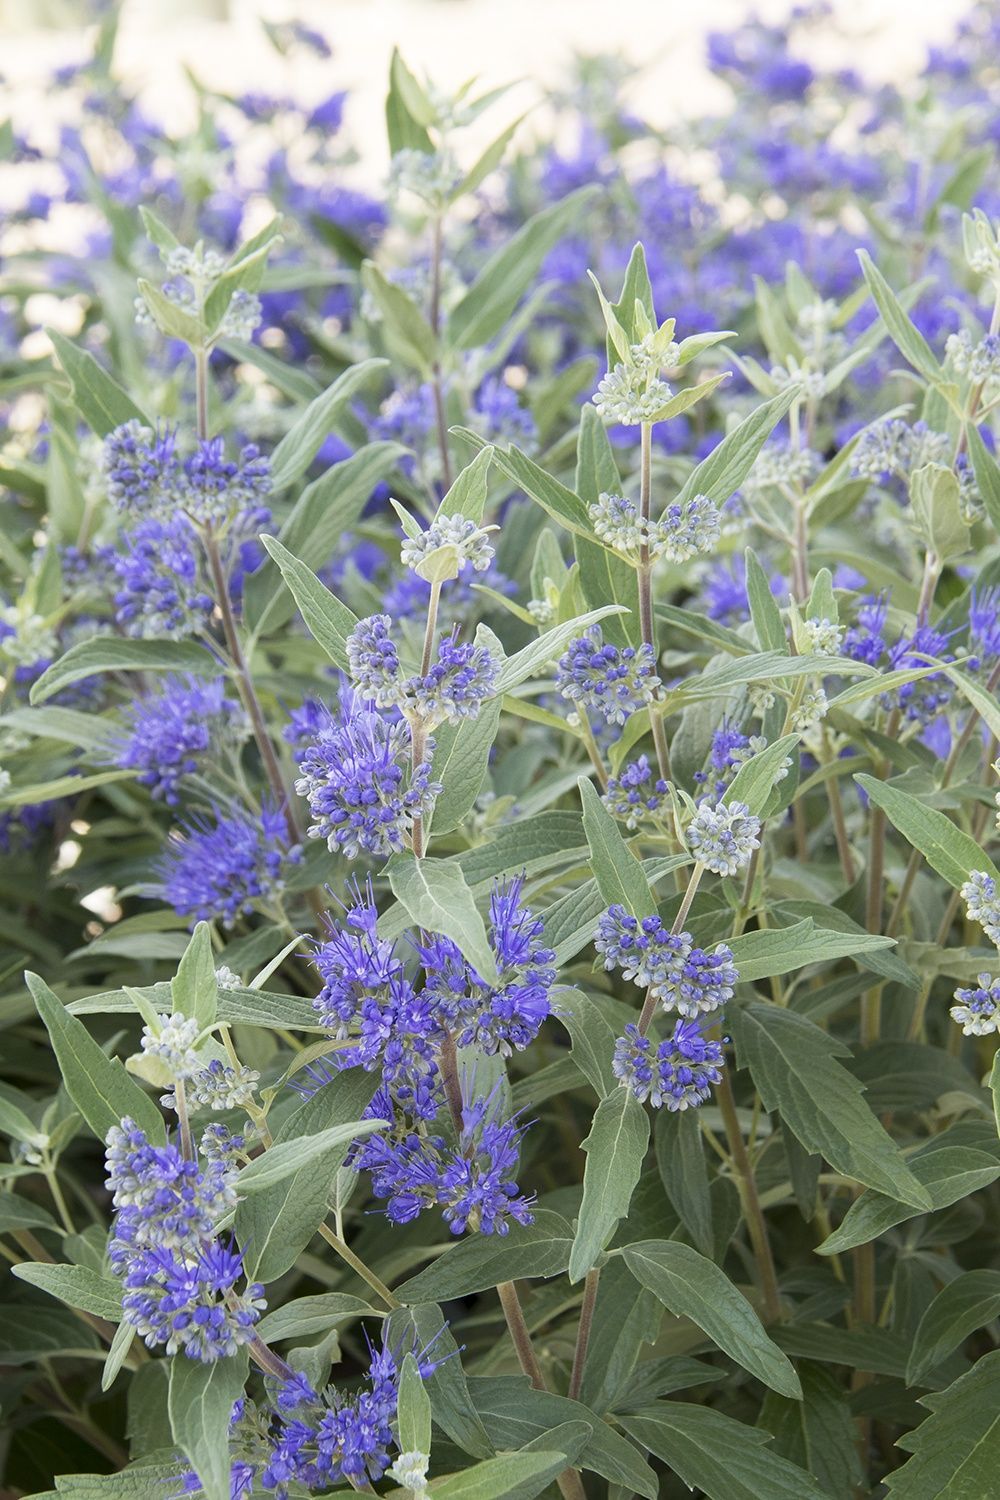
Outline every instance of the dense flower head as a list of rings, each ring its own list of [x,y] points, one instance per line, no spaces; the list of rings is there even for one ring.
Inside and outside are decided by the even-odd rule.
[[[471,519],[460,514],[440,515],[416,537],[407,537],[402,544],[401,560],[404,565],[424,577],[432,555],[446,549],[451,566],[446,576],[456,576],[470,567],[474,572],[482,573],[488,570],[494,558],[494,550],[489,540],[489,532]]]
[[[395,707],[428,730],[443,722],[458,723],[464,718],[477,716],[484,702],[495,695],[499,664],[486,646],[470,642],[460,642],[455,634],[444,636],[438,644],[437,656],[426,673],[405,677],[389,632],[391,622],[388,616],[376,615],[360,621],[346,642],[351,673],[362,695],[368,696],[380,707]]]
[[[961,1025],[965,1035],[986,1035],[1000,1030],[1000,980],[985,972],[978,975],[978,986],[956,989],[954,996],[957,1003],[951,1007],[950,1013],[953,1019]]]
[[[353,1161],[357,1169],[370,1171],[374,1195],[387,1200],[385,1214],[396,1224],[409,1222],[429,1207],[439,1207],[453,1234],[462,1234],[468,1229],[483,1233],[506,1235],[512,1222],[531,1224],[533,1199],[521,1194],[512,1174],[517,1170],[519,1145],[523,1130],[514,1120],[502,1118],[502,1101],[498,1091],[463,1105],[462,1126],[456,1147],[449,1147],[441,1136],[416,1134],[374,1135],[363,1142]]]
[[[981,926],[989,939],[1000,948],[1000,899],[995,878],[985,871],[971,871],[968,879],[961,887],[960,894],[966,905],[968,918]]]
[[[887,602],[884,596],[866,598],[858,610],[856,623],[847,629],[842,640],[842,652],[846,656],[871,666],[877,665],[888,649],[885,633],[887,610]]]
[[[258,902],[265,902],[283,888],[283,864],[300,858],[298,849],[282,850],[285,820],[277,810],[264,806],[257,821],[242,811],[227,815],[217,811],[211,817],[196,816],[183,823],[173,836],[161,864],[164,897],[181,914],[196,920],[221,920],[224,926],[231,927],[239,916],[252,912]]]
[[[610,777],[602,799],[610,811],[630,829],[636,829],[643,819],[656,817],[669,794],[669,784],[655,774],[646,755],[641,755],[625,765],[617,777]]]
[[[652,649],[644,642],[638,647],[619,647],[605,640],[600,626],[595,624],[572,642],[558,664],[557,687],[564,697],[586,709],[600,713],[608,723],[623,725],[631,715],[651,702],[659,686]]]
[[[133,701],[125,710],[129,733],[120,737],[115,744],[114,763],[122,769],[137,770],[139,784],[149,788],[154,799],[160,799],[172,806],[177,804],[183,779],[196,773],[225,735],[234,738],[244,717],[236,701],[226,695],[224,680],[204,681],[167,677],[147,694]]]
[[[599,919],[595,942],[607,970],[620,969],[625,978],[646,989],[661,1002],[663,1009],[691,1019],[718,1009],[732,998],[739,975],[728,946],[720,943],[711,954],[696,945],[689,932],[670,933],[655,915],[638,920],[616,902]]]
[[[711,550],[721,535],[721,521],[718,509],[707,497],[696,495],[684,501],[669,504],[659,518],[650,520],[641,515],[635,502],[620,495],[602,493],[597,502],[590,505],[589,512],[597,537],[632,563],[639,561],[642,548],[646,548],[651,559],[679,563]]]
[[[339,849],[351,859],[363,853],[381,857],[403,848],[415,819],[427,814],[440,787],[431,780],[431,761],[426,758],[415,767],[409,768],[409,731],[401,721],[393,722],[377,710],[352,705],[339,722],[329,715],[297,755],[301,773],[295,784],[297,792],[308,799],[312,818],[308,836],[325,839],[331,850]]]
[[[644,367],[632,364],[618,363],[600,381],[594,399],[595,408],[606,421],[630,425],[651,422],[671,398],[673,393],[670,386],[656,375],[649,375]]]
[[[965,664],[971,671],[978,671],[985,663],[1000,655],[1000,588],[992,587],[984,590],[972,589],[970,593],[969,614],[969,655]]]
[[[260,1079],[260,1073],[242,1064],[237,1067],[223,1062],[218,1058],[213,1058],[206,1067],[199,1068],[188,1074],[186,1086],[187,1100],[192,1108],[207,1108],[213,1110],[222,1110],[244,1108],[252,1101],[256,1087]]]
[[[270,464],[253,444],[244,446],[237,461],[226,457],[223,437],[199,440],[193,453],[182,460],[176,450],[176,431],[166,429],[155,433],[134,419],[113,430],[104,441],[104,473],[108,496],[115,508],[137,519],[153,517],[168,521],[178,509],[200,524],[222,525],[234,515],[260,507],[270,490]]]
[[[655,1049],[650,1038],[641,1034],[634,1023],[627,1024],[624,1035],[616,1041],[612,1067],[616,1077],[643,1103],[648,1099],[655,1109],[664,1106],[670,1111],[681,1111],[698,1106],[710,1098],[711,1086],[721,1081],[722,1048],[720,1044],[705,1037],[696,1021],[678,1021],[672,1036],[660,1042]]]
[[[204,1170],[172,1144],[154,1148],[132,1119],[125,1118],[108,1132],[106,1162],[115,1213],[114,1229],[109,1248],[110,1268],[123,1282],[122,1314],[151,1348],[163,1344],[168,1354],[183,1352],[187,1357],[205,1362],[228,1356],[249,1340],[264,1304],[261,1288],[254,1284],[235,1290],[244,1273],[241,1252],[217,1238],[214,1226],[236,1203],[235,1172],[231,1162],[221,1157],[207,1160]]]
[[[123,550],[115,557],[114,566],[118,586],[114,596],[117,622],[129,636],[178,639],[204,629],[215,604],[200,574],[198,541],[190,524],[182,515],[169,520],[145,519],[123,535]]]
[[[482,977],[449,939],[438,937],[419,946],[425,977],[424,995],[429,996],[440,1019],[454,1032],[458,1046],[479,1046],[486,1054],[509,1056],[512,1050],[522,1050],[533,1040],[550,1012],[550,993],[556,979],[553,951],[543,946],[544,925],[521,901],[523,879],[496,885],[491,893],[489,939],[496,958],[498,977],[495,984]]]
[[[885,701],[896,703],[908,721],[928,725],[953,698],[953,689],[950,680],[941,672],[928,672],[923,676],[901,686]],[[948,648],[950,636],[925,623],[918,625],[910,636],[904,635],[889,648],[888,656],[889,664],[893,669],[923,668],[927,666],[926,657],[935,657],[947,661],[953,660],[953,654]]]
[[[853,476],[886,482],[891,478],[906,479],[913,470],[931,462],[947,461],[949,446],[947,436],[930,431],[925,422],[919,421],[911,425],[900,418],[882,420],[863,431],[852,454],[851,465]]]
[[[687,842],[697,861],[716,874],[733,876],[747,864],[754,850],[759,848],[760,821],[743,802],[736,800],[728,803],[720,802],[713,806],[707,800],[700,804],[686,831]]]

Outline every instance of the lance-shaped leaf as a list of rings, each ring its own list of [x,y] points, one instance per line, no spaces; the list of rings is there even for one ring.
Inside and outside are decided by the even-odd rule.
[[[403,1302],[445,1302],[496,1286],[499,1281],[555,1276],[566,1270],[573,1241],[573,1232],[566,1220],[550,1210],[538,1210],[532,1225],[513,1224],[506,1236],[480,1236],[454,1244],[440,1255],[433,1264],[395,1289],[395,1295]]]
[[[380,358],[370,358],[350,367],[324,392],[313,400],[282,439],[271,456],[271,487],[277,492],[287,487],[303,474],[332,430],[338,417],[350,403],[363,384],[387,368],[387,361]]]
[[[350,1143],[388,1127],[389,1122],[380,1118],[354,1121],[334,1126],[313,1136],[305,1136],[273,1145],[255,1158],[239,1173],[238,1186],[241,1195],[249,1195],[266,1189],[307,1167],[319,1157],[324,1170],[328,1169],[331,1160],[341,1161]]]
[[[896,346],[913,367],[933,384],[941,381],[940,367],[927,341],[908,317],[891,288],[866,251],[862,249],[857,252],[863,275],[889,334]]]
[[[508,693],[523,681],[540,671],[562,652],[571,640],[585,632],[588,627],[610,615],[621,613],[621,606],[608,605],[590,611],[553,627],[507,659],[500,671],[497,687],[498,693]]]
[[[87,1266],[66,1264],[39,1264],[23,1263],[12,1268],[13,1275],[68,1305],[115,1323],[121,1320],[121,1284],[112,1278],[101,1275]]]
[[[30,696],[32,704],[38,704],[75,682],[102,672],[165,671],[213,677],[220,671],[217,659],[201,646],[189,641],[123,639],[110,636],[101,636],[76,643],[44,672],[32,686]]]
[[[957,890],[964,884],[973,870],[984,871],[996,879],[1000,877],[994,864],[971,837],[960,829],[943,813],[926,805],[910,794],[890,784],[859,773],[855,779],[876,806],[882,809],[892,824],[914,848],[920,851],[934,870]]]
[[[169,1361],[168,1411],[171,1431],[174,1441],[187,1458],[198,1477],[205,1500],[229,1500],[231,1464],[229,1441],[229,1426],[234,1404],[242,1395],[247,1375],[247,1355],[243,1353],[206,1363],[181,1357]]]
[[[914,1455],[900,1468],[886,1476],[885,1483],[891,1500],[975,1500],[983,1500],[994,1492],[1000,1439],[1000,1349],[982,1356],[974,1366],[945,1390],[921,1397],[921,1402],[932,1414],[918,1427],[897,1440],[897,1446]]]
[[[944,1286],[923,1313],[914,1336],[906,1372],[907,1384],[918,1384],[924,1376],[962,1344],[970,1334],[992,1322],[1000,1313],[1000,1271],[993,1269],[966,1271]]]
[[[586,777],[580,777],[578,782],[583,812],[583,826],[590,850],[593,870],[602,898],[607,906],[617,903],[624,905],[634,916],[640,919],[655,913],[656,904],[641,864],[625,843],[619,824],[603,803],[593,783]]]
[[[277,564],[311,634],[338,668],[344,672],[349,669],[346,647],[347,639],[357,623],[357,616],[318,580],[314,572],[293,555],[274,537],[262,534],[261,539],[267,551]]]
[[[788,411],[796,396],[795,388],[785,391],[758,407],[730,432],[705,460],[699,463],[685,481],[676,501],[681,504],[696,495],[704,495],[718,504],[722,504],[731,497],[747,477],[764,443],[777,424]]]
[[[671,1313],[690,1318],[726,1354],[772,1389],[787,1397],[801,1398],[801,1386],[791,1362],[766,1333],[753,1307],[719,1267],[690,1246],[675,1241],[645,1241],[625,1247],[622,1255],[639,1282],[650,1289]]]
[[[627,1216],[649,1143],[649,1117],[630,1089],[619,1087],[600,1102],[582,1149],[586,1154],[583,1194],[569,1266],[570,1281],[578,1281],[594,1266],[614,1234],[620,1220]]]
[[[451,939],[484,979],[495,981],[497,977],[496,958],[487,938],[485,926],[459,865],[436,859],[418,859],[408,850],[392,856],[386,868],[391,889],[416,926]]]
[[[98,437],[104,438],[117,427],[131,420],[138,421],[148,428],[152,426],[148,417],[87,351],[80,349],[58,331],[49,327],[46,331],[70,382],[73,402],[79,413]]]

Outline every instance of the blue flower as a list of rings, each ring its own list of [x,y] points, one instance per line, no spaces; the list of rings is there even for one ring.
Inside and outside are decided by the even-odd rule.
[[[602,799],[610,811],[631,829],[636,829],[644,818],[657,816],[669,791],[668,783],[661,778],[656,777],[646,755],[640,755],[636,760],[625,765],[617,778],[611,777]]]
[[[209,1159],[204,1170],[173,1146],[153,1147],[132,1119],[124,1118],[108,1132],[106,1160],[115,1213],[109,1256],[112,1272],[123,1281],[122,1314],[151,1348],[163,1344],[168,1354],[182,1352],[189,1358],[207,1362],[231,1355],[251,1337],[264,1302],[260,1285],[248,1284],[241,1293],[235,1289],[244,1274],[242,1253],[217,1238],[214,1226],[236,1204],[236,1170],[229,1155]]]
[[[1000,900],[995,879],[985,871],[972,871],[959,892],[966,905],[968,918],[982,926],[987,937],[1000,948]]]
[[[687,842],[697,861],[718,875],[732,876],[747,865],[753,852],[760,847],[760,821],[743,802],[735,800],[728,803],[720,802],[713,806],[706,800],[700,804],[686,831]]]
[[[402,722],[392,722],[377,711],[355,707],[339,723],[327,714],[325,723],[298,755],[301,773],[295,784],[297,792],[308,799],[311,813],[310,837],[325,839],[331,851],[339,849],[350,859],[363,852],[380,857],[402,849],[416,817],[426,816],[440,787],[431,780],[431,764],[429,758],[409,769],[409,732]]]
[[[363,694],[371,698],[378,707],[396,707],[410,719],[420,722],[426,732],[444,721],[455,723],[478,714],[483,703],[495,694],[499,665],[485,646],[459,642],[454,635],[444,637],[438,644],[437,658],[427,673],[403,677],[396,648],[389,634],[391,621],[387,615],[377,615],[361,620],[347,639],[346,648],[352,676]]]
[[[239,916],[251,913],[259,902],[266,902],[283,888],[282,869],[285,860],[294,861],[300,857],[298,849],[282,851],[281,842],[285,833],[285,820],[277,810],[264,806],[257,824],[244,812],[227,815],[215,812],[213,822],[203,816],[190,819],[175,832],[161,863],[164,898],[181,914],[196,920],[221,920],[225,927],[231,927]]]
[[[130,704],[125,712],[131,731],[117,739],[113,761],[119,768],[137,770],[139,784],[149,788],[154,798],[176,806],[180,785],[185,777],[195,774],[224,730],[231,734],[242,721],[242,712],[237,702],[225,696],[224,679],[206,683],[193,679],[165,678],[153,691]]]
[[[648,1099],[654,1108],[664,1107],[673,1112],[699,1106],[709,1098],[712,1085],[721,1082],[722,1047],[719,1043],[705,1038],[696,1021],[679,1021],[671,1037],[659,1043],[654,1053],[651,1038],[640,1034],[635,1024],[627,1024],[624,1035],[617,1040],[612,1065],[615,1075],[642,1103]]]
[[[632,714],[651,702],[659,686],[652,649],[648,644],[622,648],[605,641],[599,625],[592,625],[584,635],[574,640],[558,663],[557,686],[564,697],[602,715],[608,723],[623,725]]]
[[[995,979],[988,973],[980,973],[978,977],[978,987],[959,988],[953,993],[957,1004],[951,1007],[951,1017],[961,1024],[965,1035],[986,1035],[1000,1030],[1000,979]]]
[[[603,955],[605,970],[621,969],[625,978],[650,991],[661,1003],[664,1009],[692,1019],[715,1010],[732,998],[739,975],[728,946],[719,943],[712,954],[695,945],[691,933],[669,933],[656,915],[637,920],[621,904],[613,904],[600,919],[595,941],[596,950]]]
[[[129,636],[179,638],[205,629],[215,603],[201,581],[197,538],[189,522],[182,515],[168,521],[150,519],[142,521],[122,537],[124,551],[114,559],[114,568],[119,585],[114,597],[116,620]]]

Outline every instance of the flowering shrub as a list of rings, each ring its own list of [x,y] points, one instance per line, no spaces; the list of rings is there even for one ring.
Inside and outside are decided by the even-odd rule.
[[[92,57],[53,80],[74,105],[53,153],[9,127],[13,179],[24,184],[0,295],[4,500],[0,541],[0,843],[3,853],[0,1223],[5,1486],[13,1495],[380,1494],[820,1500],[985,1500],[995,1489],[1000,1138],[1000,877],[994,864],[1000,719],[1000,220],[995,7],[980,4],[913,85],[877,89],[806,61],[822,6],[709,39],[710,65],[732,87],[733,111],[656,135],[621,105],[617,66],[590,58],[554,109],[556,148],[504,123],[479,155],[468,128],[504,95],[444,94],[393,57],[386,113],[393,169],[384,196],[351,188],[342,99],[204,95],[196,133],[169,137],[113,81],[114,15],[100,21]],[[315,31],[270,26],[276,57],[329,50]],[[36,292],[56,289],[74,336],[35,327]],[[83,256],[59,249],[70,226],[86,238]]]

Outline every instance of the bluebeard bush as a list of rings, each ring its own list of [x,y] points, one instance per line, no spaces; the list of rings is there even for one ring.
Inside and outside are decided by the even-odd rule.
[[[386,116],[391,172],[361,190],[335,77],[308,96],[297,63],[331,56],[325,36],[293,20],[266,24],[274,75],[266,93],[218,94],[205,60],[197,130],[156,125],[114,75],[117,7],[95,6],[92,56],[52,77],[66,105],[54,144],[12,118],[0,325],[3,527],[0,543],[0,964],[3,1310],[4,1486],[12,1493],[384,1494],[731,1496],[987,1498],[995,1417],[1000,951],[1000,566],[1000,220],[995,6],[977,4],[916,79],[875,87],[852,69],[820,67],[826,6],[710,35],[707,62],[732,105],[656,132],[626,104],[627,67],[584,57],[538,128],[503,129],[504,94],[445,93],[392,56]],[[65,298],[74,339],[35,327],[39,291]],[[468,131],[491,108],[499,131],[483,155]]]

